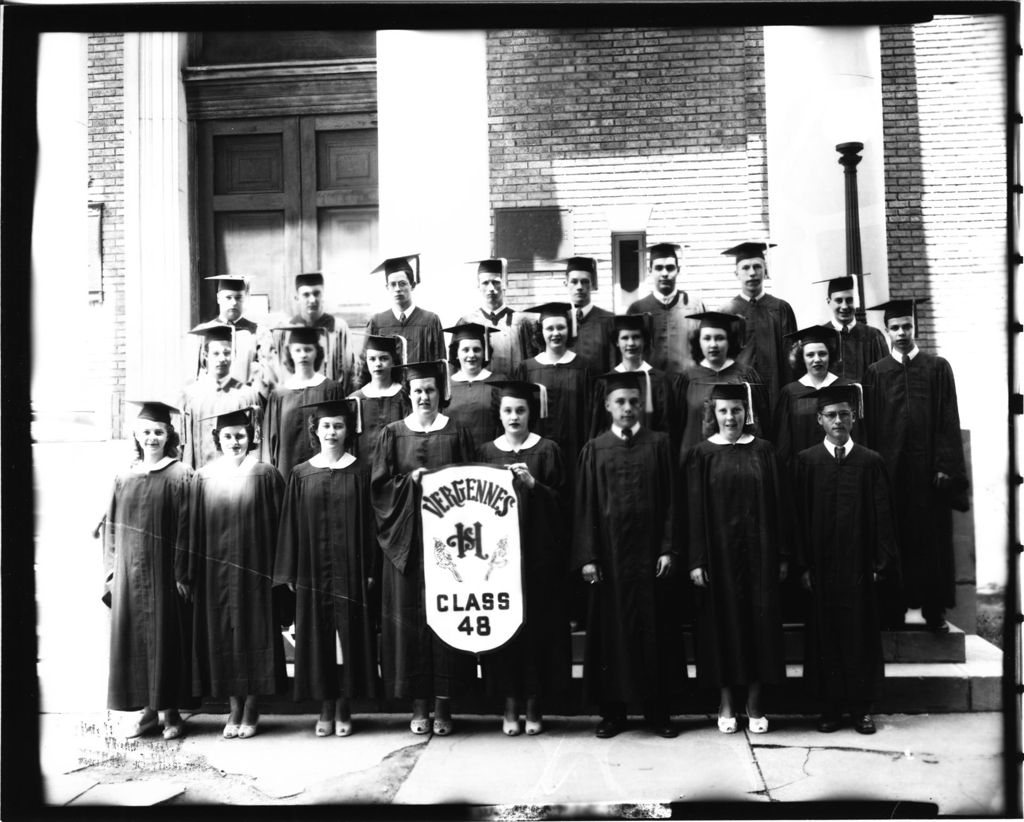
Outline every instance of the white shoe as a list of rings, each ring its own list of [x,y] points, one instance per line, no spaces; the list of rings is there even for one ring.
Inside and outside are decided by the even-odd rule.
[[[731,717],[725,717],[719,716],[717,721],[718,723],[718,730],[724,734],[733,734],[737,732],[737,720],[735,716]]]
[[[748,717],[748,728],[751,733],[758,734],[764,734],[768,732],[769,723],[767,715],[760,717]]]

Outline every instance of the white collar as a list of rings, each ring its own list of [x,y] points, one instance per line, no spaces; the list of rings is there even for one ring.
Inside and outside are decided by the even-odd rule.
[[[331,469],[341,469],[347,467],[356,461],[356,457],[349,452],[345,451],[335,463],[328,462],[323,450],[310,458],[309,462],[313,467]]]
[[[908,356],[910,360],[914,360],[920,352],[919,347],[915,344],[914,348],[909,352]],[[894,347],[891,350],[891,355],[896,361],[902,365],[902,355],[896,353]]]
[[[736,361],[731,358],[727,358],[725,362],[719,370],[710,365],[709,361],[705,358],[700,363],[701,367],[704,367],[717,373],[719,373],[730,367]]]
[[[501,315],[507,310],[511,310],[504,302],[492,312],[484,306],[481,306],[479,310],[481,311],[485,318],[489,318],[490,314]]]
[[[305,381],[296,374],[292,374],[284,381],[283,386],[290,389],[297,390],[305,388],[318,386],[326,380],[326,375],[317,371],[309,381]]]
[[[451,375],[450,379],[454,382],[465,382],[469,383],[482,381],[486,380],[492,376],[492,372],[488,369],[484,367],[477,376],[471,379],[470,377],[460,370]]]
[[[509,441],[504,433],[493,441],[495,447],[504,452],[517,452],[534,447],[541,439],[538,434],[531,432],[520,446],[514,447]]]
[[[624,429],[612,423],[610,430],[614,435],[621,439],[625,439],[623,433]],[[629,428],[634,436],[637,434],[640,428],[640,423],[638,422]]]
[[[801,384],[807,387],[814,388],[820,388],[830,385],[838,379],[838,376],[829,371],[820,386],[815,386],[809,374],[809,373],[802,376],[798,381]]]
[[[175,461],[175,457],[165,456],[153,465],[149,465],[141,461],[134,463],[131,467],[132,473],[145,474],[149,474],[161,470],[166,467],[171,463]]]
[[[402,389],[402,384],[394,381],[388,388],[380,389],[376,388],[371,382],[366,384],[360,389],[366,398],[373,398],[392,397],[399,393]],[[354,397],[355,393],[349,396]]]
[[[836,446],[832,444],[828,438],[826,437],[823,444],[833,458],[835,458],[835,450]],[[854,445],[852,438],[847,440],[844,446],[845,450],[845,455],[848,456],[851,452]]]
[[[537,354],[535,358],[538,363],[545,365],[549,365],[564,364],[572,362],[577,356],[575,352],[571,350],[567,350],[565,354],[558,360],[553,360],[547,351],[543,351]]]
[[[666,296],[655,290],[651,292],[653,297],[664,305],[667,305],[675,299],[680,293],[678,288],[670,294]]]
[[[416,419],[415,412],[407,416],[404,420],[405,424],[413,431],[423,433],[428,433],[441,430],[447,425],[449,418],[442,413],[438,413],[434,421],[424,429]]]
[[[227,455],[223,455],[206,464],[201,470],[204,475],[209,476],[240,474],[249,473],[255,465],[259,464],[259,459],[251,452],[245,456],[240,464],[235,465],[232,459]]]
[[[594,307],[594,304],[591,302],[586,305],[586,306],[578,308],[574,306],[572,308],[572,312],[574,316],[576,311],[578,310],[582,312],[582,317],[586,318],[590,312]]]
[[[414,302],[411,302],[408,308],[404,310],[392,305],[391,310],[396,320],[400,320],[400,317],[404,312],[407,322],[416,307]]]
[[[646,361],[642,361],[640,367],[635,371],[642,372],[647,372],[652,370],[652,366]],[[629,373],[624,366],[624,362],[621,362],[613,368],[616,372],[623,373]]]
[[[743,433],[735,443],[730,443],[724,436],[719,433],[711,435],[708,439],[708,441],[718,445],[743,444],[748,444],[754,440],[754,436],[748,433]]]
[[[833,317],[830,322],[835,330],[840,331],[844,328],[843,324],[839,322]],[[845,328],[852,329],[857,323],[855,316]]]
[[[767,296],[767,292],[762,288],[762,292],[754,297],[747,296],[742,290],[738,296],[745,300],[749,302],[753,299],[761,300]]]

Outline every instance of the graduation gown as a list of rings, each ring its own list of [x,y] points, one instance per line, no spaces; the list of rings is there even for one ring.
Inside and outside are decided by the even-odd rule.
[[[781,682],[785,676],[782,627],[779,596],[779,560],[788,559],[794,535],[789,505],[789,487],[784,487],[772,444],[756,437],[749,442],[719,445],[707,439],[689,450],[684,467],[689,517],[689,570],[705,567],[710,586],[697,590],[697,674],[703,684],[718,686]]]
[[[299,314],[288,320],[291,325],[309,325],[323,330],[321,338],[324,342],[325,356],[320,371],[328,378],[341,384],[347,392],[354,379],[354,359],[349,340],[349,326],[343,318],[325,312],[317,320],[310,324]]]
[[[376,659],[374,620],[370,610],[367,585],[377,553],[371,521],[368,472],[358,461],[342,468],[315,467],[308,460],[293,470],[286,489],[278,537],[274,576],[275,585],[292,584],[296,587],[295,648],[295,700],[322,700],[375,695]],[[342,667],[337,667],[336,645],[341,644]]]
[[[196,695],[219,697],[278,694],[285,689],[285,673],[282,637],[273,612],[271,593],[279,518],[284,490],[283,478],[273,466],[257,461],[251,452],[239,466],[228,465],[226,460],[213,462],[198,471],[193,481],[190,502],[190,556],[189,577],[195,593],[194,663],[193,688]]]
[[[709,434],[703,431],[705,404],[715,383],[750,383],[753,400],[757,433],[770,431],[769,408],[766,388],[758,372],[735,361],[727,367],[719,371],[700,365],[687,370],[682,377],[680,388],[685,410],[681,411],[682,418],[681,449],[685,450],[705,440]]]
[[[499,398],[496,390],[487,383],[507,379],[504,374],[492,372],[484,379],[476,379],[471,382],[451,379],[451,400],[444,413],[471,433],[475,448],[490,442],[501,433],[502,428],[498,418]]]
[[[673,454],[677,454],[681,439],[683,418],[681,409],[682,399],[681,376],[674,374],[668,374],[645,363],[646,368],[639,369],[649,373],[653,412],[648,415],[645,410],[641,419],[642,425],[648,429],[668,433]],[[591,438],[599,436],[611,426],[611,418],[604,406],[607,388],[605,379],[600,377],[595,380],[591,405],[591,421],[589,430]],[[615,370],[620,370],[622,366],[617,366]]]
[[[783,338],[797,329],[794,312],[788,303],[770,294],[764,293],[754,303],[737,295],[719,310],[744,317],[746,334],[742,349],[736,358],[739,363],[753,368],[766,381],[768,402],[773,403],[782,387],[793,379],[788,359],[788,350]]]
[[[584,661],[584,687],[589,699],[598,703],[663,700],[680,691],[685,674],[680,623],[677,615],[680,600],[677,576],[655,579],[657,561],[660,554],[675,554],[675,473],[667,434],[640,428],[628,444],[610,430],[587,442],[580,457],[575,503],[571,566],[576,571],[589,562],[599,565],[604,581],[589,586],[590,602]]]
[[[242,383],[230,375],[222,384],[208,374],[204,374],[184,389],[182,404],[183,423],[181,435],[182,461],[189,467],[197,469],[220,456],[213,441],[213,432],[216,426],[216,419],[209,417],[249,407],[261,407],[258,390]]]
[[[408,476],[417,467],[438,468],[457,463],[473,462],[474,448],[470,433],[449,419],[443,428],[425,433],[411,430],[404,420],[387,425],[381,433],[371,475],[371,496],[377,524],[377,541],[384,554],[382,578],[381,664],[386,696],[393,698],[423,698],[458,695],[462,686],[475,678],[475,656],[452,650],[435,636],[426,623],[422,566],[422,540],[419,510],[420,488]]]
[[[946,360],[920,351],[906,368],[891,356],[869,366],[864,383],[868,444],[882,455],[893,485],[904,594],[907,606],[941,609],[955,605],[955,573],[952,534],[952,509],[968,511],[967,488],[968,484],[953,371]],[[938,489],[932,484],[937,471],[949,475],[948,488]]]
[[[373,315],[367,324],[367,334],[386,336],[398,334],[405,337],[408,343],[407,358],[408,363],[442,359],[447,358],[442,327],[439,316],[418,306],[414,306],[412,311],[408,313],[404,324],[400,323],[391,309]]]
[[[499,650],[482,656],[482,666],[488,689],[492,694],[517,697],[542,696],[568,691],[571,677],[571,643],[566,582],[568,571],[568,543],[563,498],[566,473],[560,449],[552,440],[541,438],[536,444],[514,451],[501,450],[494,442],[485,443],[478,452],[479,461],[497,466],[525,462],[536,482],[532,490],[516,481],[519,502],[520,540],[523,553],[525,607],[524,624],[519,634]]]
[[[407,393],[401,386],[393,396],[376,397],[367,395],[366,386],[350,395],[361,400],[362,432],[358,435],[357,456],[367,472],[373,461],[381,430],[388,424],[402,419],[411,412],[411,403]]]
[[[691,343],[699,332],[700,321],[686,318],[688,314],[706,311],[703,301],[696,293],[679,290],[667,305],[652,294],[646,296],[632,303],[627,309],[626,314],[649,314],[651,318],[652,332],[649,361],[654,368],[672,374],[681,374],[687,369],[698,364],[693,360]]]
[[[858,321],[851,329],[848,325],[840,333],[841,345],[837,362],[830,365],[830,370],[840,377],[855,382],[862,382],[868,366],[884,358],[889,355],[889,346],[883,331]]]
[[[613,363],[612,347],[610,341],[613,328],[614,313],[594,305],[578,325],[574,322],[575,308],[571,309],[570,328],[573,335],[568,347],[575,352],[592,374],[596,375],[609,371]]]
[[[786,385],[779,394],[771,420],[772,424],[772,439],[781,464],[789,470],[799,452],[822,440],[824,433],[817,420],[817,401],[815,395],[817,389],[797,380]],[[850,380],[837,378],[826,382],[822,385],[837,385],[850,384]]]
[[[796,455],[796,493],[802,560],[811,573],[813,606],[806,632],[804,677],[811,691],[833,705],[867,706],[879,696],[884,674],[879,615],[873,575],[876,571],[881,579],[898,576],[898,552],[888,476],[881,456],[855,443],[840,464],[820,441]]]
[[[329,379],[316,385],[300,388],[289,388],[282,385],[275,388],[268,399],[261,445],[261,459],[277,468],[282,476],[289,476],[293,467],[311,458],[316,450],[310,440],[308,421],[310,410],[302,406],[327,400],[345,398],[345,393],[341,384]]]
[[[489,337],[491,352],[489,369],[497,373],[512,374],[521,363],[533,356],[540,350],[536,343],[536,323],[529,314],[506,307],[492,319],[491,314],[481,307],[459,318],[456,324],[479,323],[489,328],[496,328],[498,333],[492,333]]]
[[[159,709],[183,707],[191,700],[191,606],[177,592],[176,583],[188,580],[188,493],[192,470],[173,459],[157,470],[143,474],[127,469],[116,476],[106,516],[104,534],[104,564],[111,595],[111,625],[107,708],[114,710],[134,710],[148,706]]]
[[[561,448],[567,471],[567,482],[570,488],[574,487],[575,468],[579,454],[586,440],[591,418],[592,391],[590,381],[590,372],[582,358],[578,355],[568,362],[564,360],[554,364],[540,363],[535,356],[523,363],[515,379],[544,385],[547,389],[548,403],[548,417],[537,421],[536,432],[542,436],[553,440]]]

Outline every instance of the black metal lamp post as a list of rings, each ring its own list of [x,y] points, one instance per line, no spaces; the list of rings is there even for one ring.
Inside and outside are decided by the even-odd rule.
[[[856,276],[858,292],[858,305],[854,313],[859,322],[866,322],[864,286],[863,279],[860,230],[859,221],[859,208],[856,167],[863,158],[858,154],[865,148],[862,142],[847,142],[836,145],[835,149],[841,156],[838,162],[844,167],[845,189],[846,253],[847,273]]]

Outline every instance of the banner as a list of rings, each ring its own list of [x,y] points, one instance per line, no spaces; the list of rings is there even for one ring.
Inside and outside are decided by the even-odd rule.
[[[425,472],[421,478],[421,509],[425,602],[428,625],[443,642],[458,650],[479,653],[499,648],[515,635],[523,620],[522,565],[519,526],[519,507],[511,472],[504,467],[476,464],[466,464]]]

